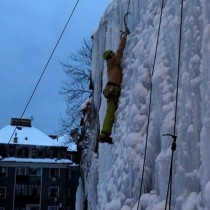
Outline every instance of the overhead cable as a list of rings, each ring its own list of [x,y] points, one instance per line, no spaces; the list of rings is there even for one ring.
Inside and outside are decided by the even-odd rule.
[[[66,29],[69,23],[79,2],[79,0],[78,0],[75,5],[65,25],[60,36],[59,37],[50,55],[42,72],[39,78],[37,84],[36,82],[35,88],[34,88],[32,93],[22,113],[20,119],[22,119],[32,99],[37,89],[44,74],[49,64],[56,49]],[[17,128],[15,128],[8,142],[8,144],[9,144]]]

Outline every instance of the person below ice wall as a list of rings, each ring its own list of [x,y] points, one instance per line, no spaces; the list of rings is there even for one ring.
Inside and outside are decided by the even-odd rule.
[[[122,35],[120,43],[116,52],[115,54],[112,50],[108,50],[104,52],[103,57],[106,60],[107,64],[107,71],[108,81],[103,92],[104,97],[107,99],[107,108],[102,128],[101,132],[99,135],[99,142],[112,144],[113,142],[112,143],[111,133],[115,117],[115,113],[117,109],[117,106],[121,88],[120,87],[122,79],[122,73],[121,62],[126,43],[127,35],[131,34],[130,33],[128,28],[126,28],[126,30]]]

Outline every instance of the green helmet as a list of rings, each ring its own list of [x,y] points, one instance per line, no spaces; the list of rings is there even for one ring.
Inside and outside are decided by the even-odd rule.
[[[113,51],[112,50],[108,50],[104,52],[103,57],[105,60],[109,60],[108,59],[109,54]]]

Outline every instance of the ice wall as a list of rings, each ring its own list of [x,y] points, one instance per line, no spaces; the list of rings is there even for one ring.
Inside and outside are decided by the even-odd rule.
[[[90,176],[87,180],[89,186],[97,184],[96,188],[88,188],[86,193],[94,197],[94,204],[89,203],[89,210],[133,210],[137,208],[141,180],[143,160],[145,156],[144,152],[146,139],[148,139],[148,144],[142,194],[140,202],[141,210],[164,210],[168,179],[172,138],[163,134],[172,134],[175,126],[177,138],[177,148],[174,154],[172,204],[174,210],[210,210],[210,169],[209,165],[210,155],[210,77],[209,73],[210,59],[210,2],[206,0],[185,0],[183,10],[183,24],[181,38],[180,72],[178,78],[178,62],[181,1],[164,0],[164,4],[157,50],[157,56],[154,64],[154,59],[157,40],[157,35],[160,17],[161,1],[157,0],[131,0],[129,11],[133,14],[128,18],[128,23],[131,33],[128,38],[123,61],[123,75],[122,90],[116,115],[116,119],[112,135],[114,144],[110,145],[100,144],[96,161],[92,161],[92,167],[98,175],[97,180]],[[102,57],[103,52],[108,49],[117,50],[120,38],[120,31],[124,30],[123,17],[127,10],[129,0],[114,0],[107,8],[94,36],[94,47],[93,52],[92,75],[94,83],[94,93],[93,98],[95,107],[99,112],[99,120],[101,124],[106,110],[106,102],[100,93],[107,82],[106,65]],[[177,90],[177,78],[178,80],[178,100],[177,113],[175,113],[175,105]],[[151,112],[149,115],[149,106],[151,102]],[[174,120],[177,116],[176,126]],[[93,172],[92,176],[97,177]]]

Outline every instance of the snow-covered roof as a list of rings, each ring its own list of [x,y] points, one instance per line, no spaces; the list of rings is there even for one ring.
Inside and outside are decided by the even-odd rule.
[[[29,163],[49,163],[53,164],[51,163],[58,164],[70,164],[74,163],[72,161],[68,159],[64,159],[50,158],[21,158],[11,157],[8,157],[4,158],[0,161],[11,162],[19,162],[24,163],[22,162]]]
[[[15,128],[17,127],[9,125],[0,130],[0,143],[4,143],[17,144],[31,145],[46,146],[60,146],[56,140],[54,140],[47,135],[42,132],[34,127],[28,127],[22,126],[17,128],[16,131]],[[14,142],[14,137],[17,136],[17,143]],[[12,136],[13,133],[15,129],[15,134]],[[11,141],[10,140],[11,137]]]

